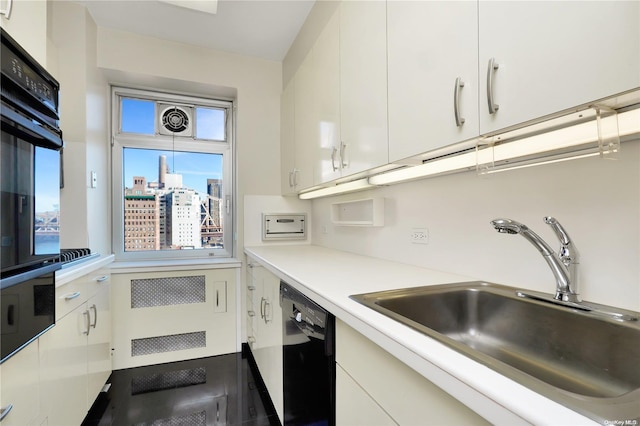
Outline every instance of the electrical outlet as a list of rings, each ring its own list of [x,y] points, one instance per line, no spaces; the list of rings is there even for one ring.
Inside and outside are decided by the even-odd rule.
[[[415,244],[428,244],[429,235],[428,233],[428,229],[426,228],[414,228],[411,232],[411,242]]]

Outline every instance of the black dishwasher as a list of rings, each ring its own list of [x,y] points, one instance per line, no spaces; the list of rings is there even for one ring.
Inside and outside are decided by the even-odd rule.
[[[283,314],[283,365],[284,425],[335,425],[335,318],[326,310],[286,283],[281,281],[280,286],[280,302]]]

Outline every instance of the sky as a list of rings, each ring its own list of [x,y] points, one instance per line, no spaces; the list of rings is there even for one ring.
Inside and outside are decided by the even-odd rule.
[[[170,173],[181,174],[183,178],[183,185],[188,188],[194,189],[202,194],[206,194],[207,179],[222,179],[222,155],[218,154],[182,152],[177,152],[158,150],[152,150],[132,148],[124,148],[123,162],[124,186],[129,188],[133,187],[133,176],[144,176],[148,182],[157,182],[159,174],[159,159],[161,155],[166,155],[166,160]]]
[[[133,176],[144,176],[148,182],[157,182],[159,174],[159,156],[166,155],[169,173],[181,174],[183,178],[183,185],[206,195],[206,179],[222,179],[222,155],[218,154],[198,153],[129,148],[125,148],[123,154],[123,169],[124,187],[133,187]],[[122,131],[153,135],[155,131],[155,113],[156,103],[152,101],[124,98],[122,102]],[[220,109],[203,108],[197,107],[196,112],[196,136],[214,139],[224,139],[224,111]]]

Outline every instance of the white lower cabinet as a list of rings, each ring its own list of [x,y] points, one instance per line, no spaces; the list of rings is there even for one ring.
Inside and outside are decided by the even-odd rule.
[[[1,422],[2,426],[21,426],[39,424],[39,405],[40,392],[38,359],[38,342],[35,341],[0,365],[0,415],[5,415]]]
[[[336,361],[337,365],[336,410],[336,423],[340,425],[367,424],[433,425],[453,424],[476,425],[485,425],[489,423],[470,409],[362,335],[337,319],[336,322]]]
[[[261,376],[266,386],[281,422],[283,418],[283,397],[282,312],[279,302],[280,281],[276,276],[255,262],[250,261],[248,271],[248,308],[253,310],[254,314],[247,318],[253,324],[250,330],[251,336],[250,346]]]
[[[55,327],[40,337],[40,375],[42,394],[42,407],[47,416],[47,426],[59,426],[80,424],[111,373],[111,327],[109,274],[100,273],[78,279],[58,289],[56,294],[59,300],[75,301],[79,299],[82,303],[74,307],[69,313],[60,312],[61,317],[57,319]],[[68,299],[79,292],[79,296]],[[69,293],[69,288],[75,291]]]
[[[338,364],[336,367],[336,386],[337,390],[336,411],[337,424],[342,425],[365,425],[372,426],[395,425],[397,424],[369,394]]]

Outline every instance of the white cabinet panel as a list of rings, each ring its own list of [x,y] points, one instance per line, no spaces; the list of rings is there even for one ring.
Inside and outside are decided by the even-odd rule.
[[[295,167],[297,171],[297,190],[305,189],[313,185],[313,167],[316,156],[315,145],[317,134],[316,130],[318,121],[318,116],[316,104],[316,86],[313,80],[314,75],[313,68],[313,52],[311,51],[304,60],[297,72],[294,78],[294,99],[295,108],[294,121],[295,147],[294,151],[295,161]]]
[[[88,305],[84,303],[56,323],[55,327],[40,337],[40,354],[42,389],[45,409],[48,414],[48,425],[71,425],[80,424],[88,411],[87,372],[87,332],[90,328]]]
[[[366,425],[371,426],[396,425],[392,418],[388,416],[380,406],[338,365],[336,367],[336,423],[339,425]]]
[[[23,426],[33,424],[39,413],[40,402],[39,365],[38,342],[33,342],[16,354],[0,365],[0,408],[3,412],[11,407],[2,422],[2,426]]]
[[[284,89],[281,98],[281,137],[280,141],[281,177],[281,195],[290,195],[296,192],[295,177],[295,104],[294,81],[292,80]]]
[[[109,282],[104,282],[101,289],[88,301],[87,305],[90,316],[90,331],[87,337],[87,369],[88,407],[90,407],[106,382],[112,370],[111,353],[111,312],[110,293]]]
[[[523,1],[516,2],[479,0],[479,66],[480,80],[484,86],[480,91],[480,132],[484,133],[507,127],[632,89],[640,86],[640,2],[634,1]],[[487,74],[493,74],[493,99],[500,108],[493,114],[488,113]],[[498,68],[492,71],[487,70],[490,59],[495,58]]]
[[[314,184],[319,184],[339,178],[341,174],[340,153],[341,140],[340,129],[341,124],[340,111],[340,28],[339,14],[336,10],[318,38],[313,48],[314,78],[318,119],[316,127],[316,151],[314,171]]]
[[[340,101],[341,129],[343,176],[360,172],[378,166],[387,164],[388,158],[387,103],[386,2],[375,0],[371,1],[346,1],[341,3],[339,11],[340,17]]]
[[[279,302],[280,281],[277,277],[258,264],[252,262],[253,267],[249,268],[251,278],[250,285],[255,286],[254,307],[255,312],[254,321],[255,327],[253,336],[255,340],[251,346],[256,363],[281,421],[283,420],[283,365],[282,346],[283,342],[282,331],[282,312]]]
[[[478,30],[476,1],[390,1],[387,6],[388,34],[389,158],[392,162],[444,146],[476,137],[479,133],[478,98]],[[455,117],[456,101],[460,120],[458,126]],[[461,81],[464,85],[456,91],[456,81]]]
[[[398,424],[440,425],[444,424],[487,425],[486,421],[470,409],[362,335],[342,322],[336,320],[336,361],[371,398]],[[349,406],[343,401],[338,401],[345,418],[353,418],[358,412],[346,413]],[[337,394],[338,398],[348,396]]]

